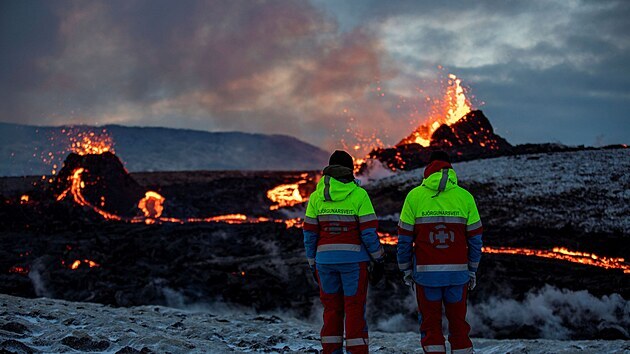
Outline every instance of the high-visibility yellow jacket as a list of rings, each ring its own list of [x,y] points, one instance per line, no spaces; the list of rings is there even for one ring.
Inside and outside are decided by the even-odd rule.
[[[316,189],[311,195],[308,202],[303,229],[306,254],[309,264],[336,264],[369,261],[370,259],[379,260],[383,257],[383,250],[376,232],[378,224],[377,218],[367,192],[355,182],[344,183],[328,175],[324,175],[318,183]]]
[[[482,237],[482,223],[473,196],[467,191],[457,185],[457,176],[453,168],[443,168],[425,178],[421,185],[411,190],[406,197],[400,216],[398,235],[397,257],[400,271],[412,270],[415,282],[425,286],[444,286],[465,284],[469,279],[469,271],[476,272],[481,257]]]

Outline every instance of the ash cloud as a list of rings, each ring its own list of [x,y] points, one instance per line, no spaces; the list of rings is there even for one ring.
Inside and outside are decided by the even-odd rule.
[[[383,1],[287,0],[265,1],[109,1],[77,2],[7,1],[0,3],[0,105],[0,121],[41,125],[60,124],[117,124],[289,134],[325,148],[338,148],[348,129],[365,137],[375,134],[387,144],[396,143],[422,121],[424,96],[417,89],[431,90],[440,64],[465,80],[499,133],[513,143],[558,141],[568,144],[597,144],[628,143],[630,128],[627,107],[630,97],[630,21],[630,4],[624,1],[422,2],[405,0]]]
[[[374,34],[365,29],[357,29],[349,33],[340,33],[335,19],[305,1],[188,1],[183,3],[168,1],[101,1],[86,3],[62,1],[51,3],[41,3],[28,9],[20,3],[5,4],[7,17],[15,21],[26,19],[30,12],[37,12],[49,22],[27,32],[22,25],[18,28],[36,50],[18,43],[20,38],[4,33],[2,40],[9,49],[20,47],[16,53],[10,50],[3,55],[19,85],[2,81],[3,102],[11,103],[0,114],[0,120],[35,124],[110,123],[290,134],[319,145],[330,143],[330,135],[343,108],[360,102],[360,112],[383,110],[366,98],[366,89],[390,71],[384,64],[387,57]],[[37,47],[45,33],[46,48]],[[32,58],[22,65],[17,65],[23,57]]]

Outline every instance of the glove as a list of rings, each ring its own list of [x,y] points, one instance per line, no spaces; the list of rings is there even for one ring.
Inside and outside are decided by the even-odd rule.
[[[404,273],[403,279],[404,283],[408,286],[413,286],[414,284],[414,282],[412,274],[413,273],[412,270],[405,270]]]
[[[312,274],[312,279],[315,285],[317,285],[319,288],[319,283],[318,278],[316,272],[316,265],[314,264],[310,266],[311,276]]]
[[[473,290],[476,286],[477,281],[476,280],[476,273],[471,271],[469,271],[469,281],[468,286],[469,290]]]
[[[371,262],[368,272],[368,279],[371,285],[375,286],[379,284],[383,278],[384,272],[384,263],[383,259],[380,259],[373,262]]]

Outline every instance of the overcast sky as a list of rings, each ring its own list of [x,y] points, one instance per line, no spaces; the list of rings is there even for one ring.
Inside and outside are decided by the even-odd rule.
[[[353,144],[354,135],[379,137],[387,144],[395,144],[421,122],[426,109],[425,96],[439,88],[439,80],[450,72],[458,76],[474,97],[473,104],[484,111],[499,133],[513,143],[538,142],[596,145],[630,142],[630,1],[400,1],[349,1],[327,0],[297,1],[168,1],[154,0],[62,1],[0,0],[0,121],[40,125],[81,124],[110,124],[174,127],[216,131],[239,131],[288,134],[327,149],[338,147],[341,139]]]

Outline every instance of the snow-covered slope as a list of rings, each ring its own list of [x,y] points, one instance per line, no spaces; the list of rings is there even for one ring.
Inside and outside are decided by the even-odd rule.
[[[156,306],[146,306],[130,308],[115,308],[89,303],[78,303],[46,299],[26,299],[0,294],[0,352],[8,351],[21,353],[37,351],[47,352],[156,353],[230,353],[237,352],[316,353],[319,348],[318,325],[279,315],[261,315],[231,310],[225,307],[210,307],[194,310],[180,310]],[[477,353],[630,353],[630,341],[493,340],[473,339]],[[419,335],[413,332],[401,333],[385,333],[372,331],[369,350],[374,353],[420,353]]]
[[[630,234],[630,159],[630,149],[616,149],[513,156],[463,162],[452,164],[463,187],[475,188],[483,191],[474,195],[482,202],[485,212],[491,219],[485,218],[484,224],[514,227],[540,226],[558,228],[569,225],[587,232],[614,232],[626,235]],[[374,190],[394,187],[403,192],[421,184],[422,179],[422,169],[397,174],[371,183],[369,187]]]

